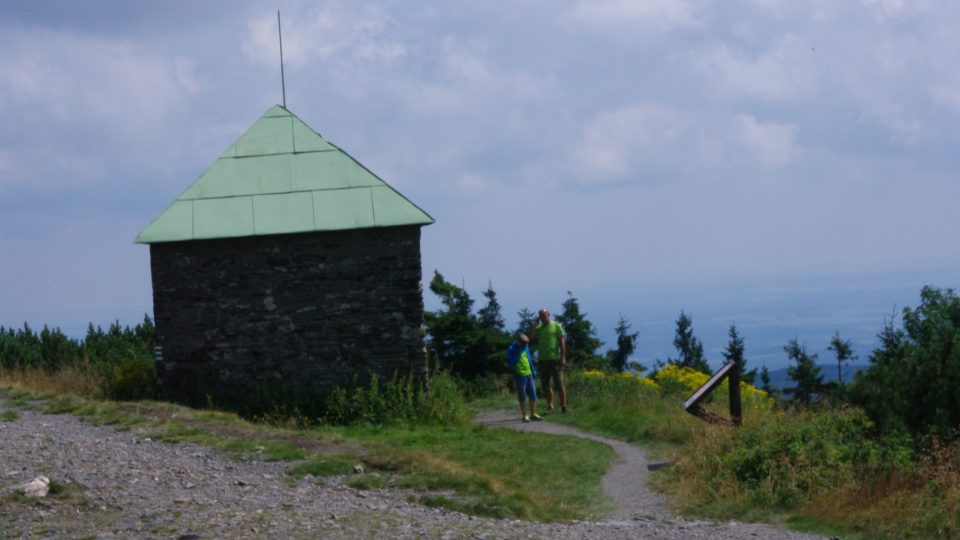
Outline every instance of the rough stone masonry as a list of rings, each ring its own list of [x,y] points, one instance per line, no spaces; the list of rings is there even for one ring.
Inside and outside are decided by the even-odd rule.
[[[419,225],[151,244],[150,249],[157,342],[163,352],[157,368],[165,396],[194,405],[216,404],[244,412],[257,412],[277,405],[298,406],[302,412],[334,385],[368,381],[371,373],[383,380],[412,373],[419,379],[426,376],[426,355],[424,347]]]

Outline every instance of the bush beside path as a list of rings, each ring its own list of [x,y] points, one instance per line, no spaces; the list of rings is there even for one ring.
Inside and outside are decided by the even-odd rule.
[[[642,528],[656,529],[660,535],[652,538],[748,538],[781,539],[810,539],[819,537],[786,530],[775,525],[732,522],[724,523],[678,518],[669,508],[666,498],[647,487],[649,461],[645,451],[636,445],[590,433],[566,425],[550,422],[550,416],[545,417],[545,421],[525,423],[521,421],[516,412],[497,410],[480,412],[474,421],[480,425],[492,428],[503,428],[565,436],[581,437],[603,443],[613,448],[617,456],[613,465],[603,479],[603,489],[605,494],[616,507],[602,522]],[[550,448],[544,448],[543,452],[549,452]]]

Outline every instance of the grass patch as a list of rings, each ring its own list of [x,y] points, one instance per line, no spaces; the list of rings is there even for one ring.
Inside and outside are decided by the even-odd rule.
[[[437,504],[443,500],[447,508],[479,515],[551,521],[564,521],[597,517],[610,508],[602,493],[601,482],[613,456],[613,450],[603,444],[581,439],[476,427],[461,427],[441,429],[419,427],[388,429],[346,428],[346,437],[362,443],[373,454],[366,459],[375,468],[400,471],[399,487],[455,492],[457,496],[431,499]]]
[[[9,422],[13,422],[19,419],[19,415],[16,411],[8,410],[0,414],[0,421]]]
[[[307,458],[306,452],[294,443],[286,440],[266,439],[234,439],[224,439],[219,446],[235,459],[240,460],[271,461],[293,461]]]
[[[362,474],[350,478],[345,482],[348,486],[356,489],[365,490],[381,489],[387,487],[389,483],[389,479],[381,475],[369,474]]]
[[[420,403],[430,409],[423,424],[374,425],[291,429],[287,422],[251,423],[231,413],[194,409],[161,402],[111,402],[68,394],[46,394],[15,390],[13,399],[42,406],[43,412],[76,414],[92,424],[111,424],[117,429],[137,428],[141,434],[154,440],[175,443],[186,442],[217,448],[236,459],[275,461],[304,460],[291,470],[291,477],[345,475],[344,483],[357,489],[378,489],[388,487],[418,490],[412,497],[423,497],[424,503],[479,515],[549,521],[565,521],[598,517],[610,508],[603,495],[601,481],[614,453],[607,445],[571,438],[475,427],[462,422],[467,411],[462,400],[457,407],[445,403],[455,398],[451,385],[444,392]],[[353,475],[353,464],[362,463],[367,473]],[[497,396],[492,403],[511,403],[508,396]]]
[[[305,462],[295,466],[289,470],[289,474],[295,478],[301,478],[307,475],[311,475],[316,477],[339,476],[347,475],[353,473],[353,466],[361,462],[356,455],[343,453],[333,453],[315,456]]]

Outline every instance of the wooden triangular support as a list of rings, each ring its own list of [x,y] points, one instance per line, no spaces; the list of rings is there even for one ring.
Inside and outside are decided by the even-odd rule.
[[[740,426],[742,421],[739,366],[733,360],[723,366],[715,373],[691,396],[684,403],[684,409],[688,412],[711,423]],[[729,394],[730,418],[726,419],[704,409],[700,404],[724,379],[728,379]]]

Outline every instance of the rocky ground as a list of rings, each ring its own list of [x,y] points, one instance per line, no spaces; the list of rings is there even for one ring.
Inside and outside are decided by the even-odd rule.
[[[175,444],[153,441],[145,433],[90,425],[71,415],[51,415],[15,408],[0,394],[0,412],[16,411],[0,424],[0,538],[183,538],[533,538],[740,539],[744,538],[791,539],[813,538],[768,525],[681,520],[672,516],[660,497],[645,488],[646,461],[641,450],[625,443],[594,437],[551,423],[521,424],[505,416],[490,415],[480,419],[491,426],[517,427],[596,438],[614,446],[620,457],[603,486],[620,507],[604,521],[549,524],[480,518],[408,502],[412,493],[393,489],[362,491],[345,486],[339,478],[293,480],[285,473],[290,463],[234,462],[214,450],[190,444]],[[42,475],[50,478],[52,493],[35,499],[14,493],[17,487]]]

